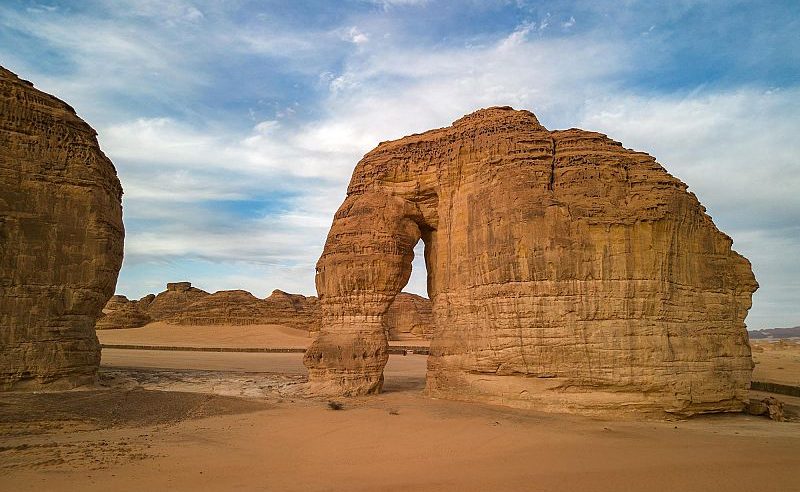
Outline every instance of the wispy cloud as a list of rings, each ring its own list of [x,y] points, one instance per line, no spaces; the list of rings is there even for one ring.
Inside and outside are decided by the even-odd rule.
[[[365,1],[334,8],[326,2],[275,9],[259,4],[177,0],[57,3],[46,6],[0,6],[0,54],[4,63],[43,89],[67,100],[98,130],[101,146],[115,162],[125,190],[126,256],[119,291],[136,297],[178,276],[210,290],[243,287],[264,294],[277,287],[312,294],[315,263],[356,161],[379,142],[445,125],[480,107],[505,104],[533,110],[548,128],[582,127],[602,131],[632,148],[650,152],[694,190],[721,228],[734,237],[736,248],[752,260],[761,286],[748,322],[753,327],[796,323],[800,272],[792,257],[800,247],[798,143],[800,90],[793,71],[800,44],[784,20],[789,17],[781,5],[745,12],[718,3],[676,2],[658,9],[643,2],[549,2],[474,2],[456,8],[447,3],[407,0]],[[410,288],[424,293],[423,267],[418,257]],[[749,33],[746,46],[725,33]],[[713,18],[720,29],[707,33],[707,21]]]

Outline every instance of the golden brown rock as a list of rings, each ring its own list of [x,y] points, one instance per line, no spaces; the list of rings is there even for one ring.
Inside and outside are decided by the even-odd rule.
[[[732,240],[717,229],[687,185],[668,174],[650,155],[626,149],[602,134],[583,130],[547,131],[531,112],[494,107],[465,116],[449,127],[380,144],[357,164],[344,202],[337,212],[317,268],[316,282],[322,308],[322,331],[305,355],[311,393],[353,395],[380,392],[388,350],[382,321],[391,302],[409,278],[415,242],[423,240],[435,326],[428,367],[427,390],[430,395],[560,411],[592,412],[615,411],[687,414],[715,411],[740,411],[746,403],[752,363],[744,322],[756,284],[748,261],[731,250]]]
[[[129,300],[126,296],[122,295],[113,295],[106,304],[103,309],[103,313],[108,313],[122,308],[136,302]]]
[[[148,296],[139,301],[142,310],[146,312],[153,320],[159,321],[167,319],[180,313],[190,305],[195,302],[205,297],[211,295],[207,292],[191,286],[191,282],[176,282],[174,283],[167,283],[167,289],[152,298]]]
[[[99,365],[100,350],[94,330],[95,320],[113,293],[122,259],[124,234],[121,205],[122,190],[113,165],[99,148],[95,131],[79,118],[69,105],[37,89],[0,66],[0,278],[0,390],[50,388],[65,388],[93,382]]]
[[[308,297],[298,294],[292,294],[276,289],[263,301],[268,307],[265,317],[269,323],[279,324],[295,328],[307,330],[311,332],[319,331],[320,313],[317,297],[313,296]]]
[[[317,298],[289,293],[276,289],[265,299],[260,299],[243,290],[220,291],[210,294],[192,287],[189,282],[168,283],[168,289],[157,296],[150,294],[137,301],[130,301],[124,296],[113,296],[103,310],[105,314],[97,323],[97,329],[123,328],[139,327],[152,321],[161,321],[177,325],[235,325],[274,324],[314,332],[318,332],[321,313]],[[429,337],[432,332],[432,323],[430,301],[414,294],[400,293],[385,318],[390,339]]]
[[[397,295],[384,316],[384,321],[389,340],[405,340],[419,338],[431,339],[434,327],[431,302],[427,299],[418,295],[402,292]]]
[[[302,295],[290,294],[276,290],[266,299],[259,299],[243,289],[242,290],[220,291],[202,298],[170,316],[162,319],[168,323],[182,325],[232,325],[277,324],[299,329],[315,330],[318,323],[319,313],[315,296],[308,298]]]
[[[135,328],[141,327],[153,321],[146,313],[139,309],[135,302],[119,306],[116,310],[106,310],[96,322],[95,327],[97,330]]]

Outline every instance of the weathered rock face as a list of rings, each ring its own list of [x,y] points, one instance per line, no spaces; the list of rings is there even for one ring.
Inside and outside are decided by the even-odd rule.
[[[232,290],[230,291],[221,291],[205,296],[178,311],[162,320],[171,324],[186,325],[247,325],[260,323],[259,318],[260,312],[259,305],[262,301],[244,290]]]
[[[140,301],[130,300],[125,296],[121,295],[113,295],[106,304],[102,311],[101,315],[96,322],[95,326],[96,330],[113,329],[137,328],[145,325],[153,321],[142,306],[146,307],[147,304],[142,305]]]
[[[191,304],[210,295],[208,292],[202,290],[191,286],[190,282],[167,283],[167,290],[160,293],[152,298],[146,297],[139,301],[140,307],[145,312],[154,320],[163,320],[179,314],[185,310]]]
[[[249,292],[240,290],[220,291],[202,298],[184,308],[179,312],[163,319],[168,323],[183,325],[232,325],[277,324],[310,331],[316,328],[319,319],[316,298],[287,293],[276,290],[266,299],[258,299]]]
[[[434,327],[431,302],[426,298],[413,294],[402,292],[397,295],[384,316],[384,321],[389,340],[403,340],[423,338],[430,339],[433,333]]]
[[[380,144],[357,164],[345,200],[336,215],[317,269],[317,287],[322,307],[322,331],[305,355],[311,393],[348,395],[379,392],[387,356],[383,319],[391,302],[408,280],[415,242],[423,239],[435,328],[428,365],[427,390],[431,395],[561,411],[593,412],[626,410],[643,412],[688,414],[710,411],[739,411],[745,406],[752,364],[744,320],[757,286],[748,261],[731,250],[732,240],[716,228],[697,198],[647,154],[628,150],[602,134],[581,130],[547,131],[531,112],[494,107],[465,116],[449,127]]]
[[[153,321],[151,317],[144,312],[133,302],[128,304],[120,306],[117,308],[101,315],[95,325],[96,330],[111,329],[139,328]]]
[[[317,298],[314,296],[307,297],[299,294],[292,294],[276,289],[264,301],[267,306],[269,306],[265,319],[270,319],[269,323],[279,324],[309,331],[314,332],[319,330],[320,316],[319,304]]]
[[[189,282],[167,284],[169,288],[157,296],[150,294],[139,300],[130,300],[122,295],[115,295],[109,300],[96,324],[96,329],[136,328],[154,321],[160,321],[177,325],[229,325],[234,326],[264,324],[282,325],[315,333],[319,331],[321,311],[317,298],[288,293],[275,289],[267,299],[260,299],[243,290],[218,291],[212,294],[193,288]],[[396,297],[384,319],[389,340],[411,340],[430,337],[433,331],[433,325],[430,300],[417,295],[401,292]]]
[[[113,295],[108,301],[102,310],[104,314],[105,313],[111,312],[122,308],[136,302],[129,300],[126,296],[122,295]]]
[[[95,131],[79,118],[71,107],[56,98],[37,90],[0,66],[0,278],[0,390],[72,387],[94,381],[100,359],[100,350],[94,330],[95,321],[114,290],[122,259],[124,234],[121,205],[122,190],[113,165],[99,148]]]

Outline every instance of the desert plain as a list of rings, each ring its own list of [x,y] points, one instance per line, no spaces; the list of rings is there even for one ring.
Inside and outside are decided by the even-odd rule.
[[[385,392],[376,396],[340,399],[307,398],[294,390],[308,378],[300,353],[259,353],[116,349],[104,348],[98,386],[65,392],[7,393],[0,395],[0,490],[357,490],[621,490],[788,491],[800,489],[800,421],[796,418],[797,398],[774,394],[786,404],[788,422],[741,414],[720,414],[673,420],[609,419],[521,410],[483,404],[434,399],[424,395],[426,355],[391,355],[385,371]],[[154,323],[140,328],[97,331],[102,344],[244,348],[305,347],[311,341],[306,332],[278,325],[185,327]],[[754,379],[797,385],[800,372],[800,342],[753,341]]]

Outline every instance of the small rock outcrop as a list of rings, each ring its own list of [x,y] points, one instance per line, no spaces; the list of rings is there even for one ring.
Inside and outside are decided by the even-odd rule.
[[[143,310],[154,320],[159,321],[178,315],[193,303],[210,295],[209,293],[200,289],[193,287],[190,282],[177,282],[173,283],[167,283],[167,289],[154,297],[147,303],[148,296],[139,301]]]
[[[784,421],[785,419],[783,402],[772,396],[760,399],[754,399],[750,400],[748,406],[744,409],[749,415],[766,416],[775,421]]]
[[[387,358],[386,313],[399,291],[408,282],[416,242],[423,240],[435,326],[428,365],[427,392],[436,397],[482,401],[547,410],[592,413],[627,411],[660,415],[742,410],[747,402],[752,363],[744,321],[757,285],[748,261],[731,249],[732,239],[718,230],[695,196],[651,156],[625,148],[600,133],[576,129],[548,131],[531,112],[497,106],[467,115],[448,127],[380,144],[356,165],[344,202],[336,213],[317,270],[316,284],[322,310],[321,331],[305,355],[311,394],[356,395],[380,392]]]
[[[114,290],[123,255],[122,190],[113,165],[100,149],[94,130],[77,116],[73,108],[62,101],[35,88],[0,66],[0,279],[0,390],[52,388],[68,388],[93,382],[100,363],[100,349],[94,330],[95,322]]]
[[[430,300],[415,294],[402,292],[397,295],[384,316],[384,320],[389,340],[428,339],[432,337],[434,325]]]
[[[139,308],[134,302],[129,304],[120,306],[116,309],[103,314],[96,322],[95,326],[96,330],[113,329],[137,328],[144,326],[153,321],[153,319]]]
[[[141,307],[139,301],[131,301],[126,296],[114,294],[103,309],[100,317],[95,324],[96,330],[113,329],[138,328],[147,324],[153,321],[151,317]]]
[[[271,323],[283,325],[315,332],[319,330],[319,323],[321,315],[317,298],[314,296],[307,297],[299,294],[292,294],[276,289],[265,300],[265,304],[269,306],[267,319],[272,320]]]

